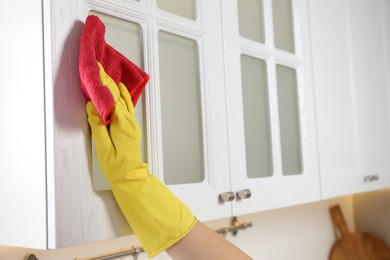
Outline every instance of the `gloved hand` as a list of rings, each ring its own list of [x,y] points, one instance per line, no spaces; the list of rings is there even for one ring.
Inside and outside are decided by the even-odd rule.
[[[136,169],[140,170],[147,171],[147,165],[143,165],[140,146],[141,138],[141,130],[135,119],[135,110],[130,95],[125,86],[121,83],[117,85],[106,73],[100,63],[98,63],[100,70],[100,78],[103,85],[108,87],[114,98],[115,104],[110,117],[111,123],[108,127],[100,123],[101,119],[94,116],[96,111],[92,102],[87,102],[87,107],[88,119],[91,127],[93,139],[95,145],[97,161],[103,173],[109,182],[117,181],[124,178],[128,175],[132,175],[132,170]]]
[[[152,175],[148,173],[148,166],[142,162],[140,146],[141,134],[140,128],[135,119],[135,110],[126,87],[121,82],[117,85],[105,72],[103,67],[98,63],[100,70],[100,77],[103,85],[108,87],[113,95],[115,102],[111,115],[111,122],[109,126],[103,124],[98,113],[91,102],[87,103],[88,120],[91,127],[93,140],[95,145],[97,161],[101,169],[111,186],[114,195],[119,206],[144,248],[149,257],[154,256],[170,247],[186,235],[193,227],[197,221],[191,212],[165,185]]]

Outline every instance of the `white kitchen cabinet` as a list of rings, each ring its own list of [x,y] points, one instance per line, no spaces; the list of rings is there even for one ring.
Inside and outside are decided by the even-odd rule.
[[[250,190],[251,198],[238,199],[233,204],[233,214],[241,214],[319,200],[320,196],[316,140],[313,87],[312,75],[307,0],[290,1],[232,0],[222,2],[223,14],[226,76],[225,80],[228,101],[229,159],[231,170],[232,190],[237,192]]]
[[[2,215],[0,245],[40,248],[58,248],[126,235],[132,233],[117,205],[111,191],[96,191],[92,184],[92,161],[91,140],[85,110],[85,101],[79,85],[78,61],[80,37],[84,22],[88,14],[97,13],[122,21],[113,24],[115,30],[122,30],[128,22],[140,41],[139,59],[130,56],[152,76],[140,106],[145,108],[143,112],[146,156],[152,172],[161,178],[194,212],[202,220],[231,216],[231,205],[219,203],[218,195],[230,189],[226,119],[225,89],[223,83],[223,58],[221,22],[219,1],[194,1],[195,8],[183,13],[173,8],[171,1],[48,1],[27,3],[23,8],[10,4],[2,4],[2,25],[12,18],[5,14],[25,13],[21,21],[1,30],[8,38],[16,41],[7,43],[7,50],[2,57],[1,67],[5,73],[5,85],[14,86],[23,78],[20,88],[1,87],[2,116],[11,127],[1,130],[1,153],[4,161],[1,165],[2,188],[1,207],[8,213]],[[194,138],[194,143],[164,143],[164,139],[179,139],[180,127],[192,131],[183,141]],[[193,154],[198,156],[198,165],[188,165],[180,158],[190,159]],[[113,44],[121,48],[126,44],[128,33],[123,37]],[[171,169],[185,177],[178,180],[168,174]],[[177,89],[170,87],[172,77],[178,79]],[[193,118],[182,118],[185,113],[192,114]],[[198,149],[192,154],[191,148],[197,145]],[[194,100],[188,93],[198,95]],[[199,174],[195,178],[187,172]],[[23,67],[29,68],[21,75]],[[26,35],[24,29],[31,30]],[[9,13],[11,7],[16,10]],[[25,36],[30,36],[28,43]]]
[[[79,85],[78,61],[80,36],[87,14],[99,14],[109,27],[107,33],[112,45],[130,58],[152,76],[137,110],[142,114],[139,118],[144,132],[144,159],[150,164],[150,170],[169,186],[192,210],[203,221],[295,204],[319,199],[316,159],[312,104],[310,88],[310,59],[305,50],[307,46],[307,11],[303,1],[294,1],[289,17],[294,20],[287,46],[284,38],[273,37],[271,24],[266,25],[266,44],[257,50],[238,36],[238,14],[232,14],[232,21],[227,17],[237,9],[235,1],[226,2],[199,0],[177,2],[168,0],[149,1],[91,0],[77,1],[46,0],[42,2],[25,1],[21,4],[1,4],[2,27],[11,20],[10,14],[23,13],[19,21],[0,28],[3,36],[12,39],[2,51],[1,71],[6,86],[19,85],[18,80],[24,80],[17,88],[1,87],[0,101],[2,117],[7,124],[1,131],[1,166],[2,189],[0,206],[4,209],[0,223],[0,245],[40,248],[58,248],[131,234],[131,230],[122,215],[111,192],[95,190],[92,184],[92,145],[85,110],[85,101]],[[243,71],[250,82],[252,63],[266,67],[269,80],[266,84],[271,98],[269,110],[260,115],[272,121],[268,134],[272,155],[268,159],[273,170],[271,175],[261,179],[253,172],[246,176],[243,116],[243,106],[247,102],[241,102],[241,67],[229,67],[231,62],[241,64],[239,46],[244,48],[242,59],[249,71]],[[265,1],[266,23],[271,21],[271,1]],[[287,98],[277,95],[277,86],[286,86],[286,91],[280,90]],[[283,22],[275,19],[275,31],[283,28]],[[294,129],[283,132],[281,125],[286,124]],[[286,160],[285,152],[294,155],[295,160]],[[264,59],[266,63],[260,63],[252,58]],[[298,137],[299,142],[292,142],[291,136]],[[248,189],[253,197],[245,199],[234,199],[249,196]],[[273,45],[286,50],[276,50]],[[289,106],[280,105],[282,100]],[[252,146],[255,153],[259,147]],[[278,35],[283,36],[283,29]]]
[[[162,0],[150,1],[92,0],[46,1],[26,1],[20,6],[1,3],[1,33],[8,39],[16,39],[2,49],[0,66],[5,86],[14,86],[17,81],[23,80],[23,84],[16,88],[0,87],[0,112],[6,126],[0,130],[2,162],[0,168],[2,183],[0,205],[7,214],[0,216],[0,244],[36,248],[57,248],[127,235],[131,232],[110,191],[95,190],[92,183],[92,146],[85,110],[85,102],[79,86],[78,60],[80,36],[87,14],[98,14],[106,24],[108,42],[144,69],[152,78],[137,108],[144,135],[144,158],[150,166],[150,171],[161,179],[203,221],[320,200],[320,188],[326,197],[389,186],[388,164],[385,157],[388,152],[388,113],[387,100],[389,53],[385,46],[389,41],[388,29],[382,21],[386,4],[382,1],[367,7],[367,23],[381,30],[372,30],[359,24],[360,11],[366,9],[365,2],[355,2],[349,12],[339,8],[341,4],[335,1],[324,2],[303,0],[234,0],[212,1],[202,0],[184,1]],[[361,39],[365,31],[382,40],[362,44]],[[11,13],[22,13],[26,13],[17,23],[9,23]],[[361,180],[367,175],[379,176],[379,181],[365,183]],[[375,91],[370,92],[367,83],[375,74]],[[374,67],[361,62],[369,52]],[[18,31],[29,32],[28,41]],[[28,70],[20,74],[22,62]],[[322,175],[319,184],[319,167]]]
[[[205,3],[198,1],[184,3],[178,10],[173,1],[157,1],[157,5],[144,13],[153,21],[151,29],[146,24],[146,30],[153,32],[143,38],[150,42],[150,52],[148,60],[152,81],[148,88],[147,105],[152,111],[146,116],[150,119],[148,127],[148,161],[153,173],[160,177],[192,210],[203,221],[317,200],[320,198],[319,189],[313,107],[308,26],[308,12],[305,1],[281,2],[274,9],[275,16],[279,17],[281,12],[291,3],[291,8],[284,14],[294,20],[275,20],[275,30],[281,30],[273,36],[267,36],[268,60],[270,79],[267,87],[273,91],[272,112],[273,125],[268,135],[274,137],[269,142],[274,150],[270,167],[277,170],[265,178],[258,178],[254,172],[241,167],[245,161],[245,150],[242,154],[242,114],[234,114],[243,104],[232,102],[240,99],[241,83],[236,80],[240,78],[241,69],[233,56],[240,54],[228,45],[232,43],[231,34],[236,33],[235,44],[238,44],[238,21],[236,1],[223,2],[222,9],[215,3]],[[261,114],[261,108],[255,107],[254,116],[266,121],[269,116],[267,111]],[[290,38],[285,39],[284,25],[290,26]],[[280,95],[277,97],[275,80],[280,80]],[[253,148],[255,153],[262,149],[262,145],[255,142]],[[270,19],[271,1],[264,3]],[[256,125],[247,127],[256,136]],[[274,41],[276,46],[288,50],[283,52],[273,47]],[[214,22],[221,20],[222,13],[224,17],[222,24]],[[252,161],[256,161],[256,154],[252,154]],[[281,112],[278,116],[278,98]],[[254,101],[250,106],[263,103]],[[267,31],[274,26],[267,24]],[[253,67],[249,60],[248,69]],[[251,196],[244,200],[239,197]],[[132,6],[136,11],[140,7]],[[107,10],[96,10],[101,13]],[[256,51],[264,51],[264,47]]]
[[[316,109],[318,128],[319,151],[322,191],[324,198],[332,197],[378,189],[390,186],[390,161],[387,157],[390,152],[390,118],[389,109],[390,101],[389,90],[390,84],[389,71],[389,40],[390,28],[386,20],[390,10],[387,1],[324,1],[316,0],[310,2],[310,16],[312,40]]]

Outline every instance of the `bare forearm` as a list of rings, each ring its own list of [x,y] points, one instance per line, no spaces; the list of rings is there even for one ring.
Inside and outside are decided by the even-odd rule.
[[[200,222],[198,221],[190,232],[182,239],[177,243],[166,250],[169,255],[175,260],[183,259],[188,260],[194,259],[199,260],[207,259],[242,260],[252,259],[251,258],[227,240],[216,233]]]

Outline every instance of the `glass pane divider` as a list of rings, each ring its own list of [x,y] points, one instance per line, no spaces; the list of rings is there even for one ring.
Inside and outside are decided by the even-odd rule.
[[[297,56],[302,57],[303,53],[302,47],[302,43],[301,24],[300,17],[298,9],[298,2],[297,4],[296,0],[292,0],[292,19],[293,29],[292,27],[293,33],[293,41],[295,48],[294,47],[294,52]]]
[[[149,172],[162,180],[162,161],[161,157],[162,151],[162,147],[159,142],[161,133],[160,124],[161,116],[158,108],[160,107],[159,98],[159,91],[158,84],[159,80],[156,71],[156,59],[158,61],[158,57],[156,53],[157,36],[154,32],[154,21],[152,17],[148,16],[145,25],[142,29],[142,36],[144,40],[143,50],[144,60],[143,58],[145,72],[151,77],[144,91],[145,109],[147,137],[147,151]]]
[[[274,52],[275,62],[278,64],[280,64],[288,67],[295,68],[295,69],[301,66],[303,63],[302,59],[296,55],[283,51],[277,49],[276,48]]]
[[[159,171],[159,154],[160,156],[159,150],[159,146],[156,137],[159,131],[158,130],[156,122],[156,106],[154,101],[156,96],[155,91],[155,84],[152,80],[151,82],[149,82],[145,91],[145,114],[146,118],[145,123],[146,121],[147,141],[147,152],[148,160],[149,172],[156,176],[158,175]]]
[[[203,157],[203,167],[204,179],[202,183],[207,184],[214,186],[213,177],[212,179],[210,175],[212,171],[212,149],[211,142],[212,136],[211,132],[210,113],[209,113],[211,102],[207,99],[210,97],[209,90],[206,86],[207,86],[207,77],[206,58],[204,57],[206,49],[204,45],[203,37],[198,39],[194,41],[198,42],[197,43],[198,53],[198,67],[200,100],[201,120],[202,125]]]
[[[161,19],[155,19],[155,30],[158,31],[164,31],[184,37],[196,40],[201,38],[202,37],[206,34],[205,30],[199,26],[184,26],[183,24],[177,23],[173,23],[170,21],[165,20]]]
[[[276,63],[284,65],[289,67],[296,68],[302,65],[302,58],[294,54],[277,49],[251,40],[240,37],[240,49],[242,53],[247,55],[261,59],[267,59],[271,57],[275,57]]]
[[[263,0],[264,17],[265,33],[265,44],[268,46],[274,46],[274,36],[273,21],[272,4],[272,0]]]
[[[240,49],[242,53],[247,55],[261,59],[267,59],[273,55],[272,49],[268,46],[251,40],[240,37]]]
[[[266,61],[267,67],[268,86],[269,104],[270,130],[271,140],[272,154],[273,172],[275,176],[283,176],[282,167],[282,158],[281,143],[280,130],[279,113],[278,94],[276,76],[276,66],[275,59],[276,58],[272,57]]]
[[[306,102],[306,97],[307,91],[305,91],[306,84],[304,78],[304,69],[301,65],[300,67],[296,68],[296,77],[297,91],[298,113],[299,121],[298,121],[300,132],[301,157],[302,170],[300,175],[306,175],[306,169],[309,169],[308,165],[309,155],[308,156],[309,149],[308,126],[307,117],[308,111],[304,108],[307,107]]]
[[[148,170],[153,172],[153,174],[161,180],[165,179],[164,178],[163,163],[163,158],[162,135],[161,112],[160,108],[161,104],[159,81],[159,71],[157,67],[153,72],[154,76],[149,83],[150,88],[150,111],[151,109],[150,119],[151,123],[150,128],[150,141],[151,147],[149,155],[151,158],[152,168]],[[158,57],[155,57],[153,62],[158,64],[159,60]]]

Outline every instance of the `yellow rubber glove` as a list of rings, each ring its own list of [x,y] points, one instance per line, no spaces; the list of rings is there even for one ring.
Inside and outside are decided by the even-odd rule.
[[[91,127],[93,140],[95,145],[97,161],[101,169],[111,186],[114,195],[119,206],[150,258],[165,250],[183,238],[193,227],[197,221],[191,212],[169,189],[155,177],[148,172],[148,167],[142,160],[140,145],[141,135],[140,128],[135,119],[135,110],[128,91],[122,83],[116,84],[105,72],[102,66],[98,63],[100,70],[101,83],[109,88],[114,97],[115,103],[111,116],[111,122],[108,127],[102,123],[99,115],[91,102],[87,103],[88,120]]]

